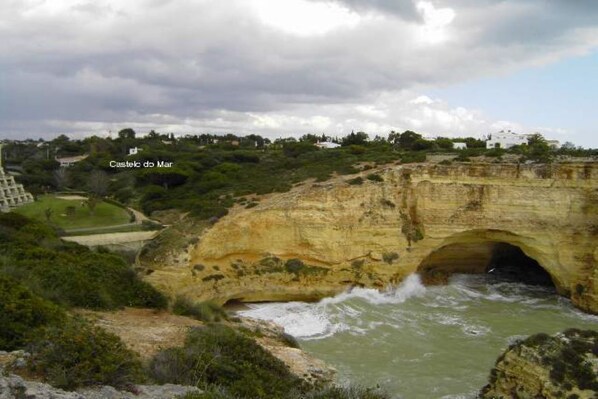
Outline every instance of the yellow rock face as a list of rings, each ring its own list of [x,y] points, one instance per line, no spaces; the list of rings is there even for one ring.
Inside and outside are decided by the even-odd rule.
[[[222,302],[233,299],[244,301],[310,300],[333,294],[355,285],[383,288],[417,271],[441,278],[453,272],[482,272],[488,263],[496,243],[507,243],[518,247],[549,272],[560,293],[571,297],[576,306],[598,313],[598,164],[589,164],[526,165],[504,164],[412,165],[396,166],[375,171],[384,181],[378,182],[365,179],[362,185],[351,185],[347,181],[356,176],[342,177],[323,183],[307,183],[289,192],[269,197],[254,208],[235,210],[212,227],[188,251],[189,263],[183,266],[167,265],[151,265],[155,271],[146,278],[153,284],[172,294],[179,293],[198,299],[212,299]]]

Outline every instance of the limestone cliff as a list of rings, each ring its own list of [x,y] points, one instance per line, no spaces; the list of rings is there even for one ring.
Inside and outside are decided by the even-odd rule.
[[[144,263],[151,271],[146,280],[168,292],[182,294],[199,299],[262,301],[299,299],[310,300],[333,294],[356,284],[382,288],[389,284],[395,284],[411,273],[419,271],[430,281],[441,281],[451,272],[483,272],[492,261],[498,244],[518,247],[547,271],[561,294],[571,297],[576,306],[598,313],[598,164],[525,165],[496,164],[396,165],[363,173],[363,184],[353,176],[342,176],[323,183],[306,183],[286,193],[270,196],[252,209],[236,209],[209,229],[188,249],[186,265]]]
[[[488,399],[511,398],[567,398],[588,399],[595,398],[598,391],[598,355],[596,351],[598,347],[598,333],[594,331],[569,330],[551,337],[545,334],[536,334],[523,341],[513,345],[499,358],[491,372],[489,384],[482,389],[479,397]]]

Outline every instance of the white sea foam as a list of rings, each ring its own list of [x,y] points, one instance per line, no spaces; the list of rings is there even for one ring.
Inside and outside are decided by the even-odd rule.
[[[410,298],[424,295],[426,291],[418,275],[414,274],[407,277],[397,288],[383,292],[377,290],[357,287],[333,297],[324,299],[317,303],[307,303],[297,302],[251,305],[249,310],[240,311],[239,314],[243,316],[272,321],[284,327],[286,332],[298,338],[307,339],[321,339],[350,329],[353,334],[362,334],[368,331],[370,326],[381,325],[371,323],[365,328],[357,327],[362,312],[355,306],[344,306],[347,302],[356,299],[360,299],[370,304],[401,304]],[[352,320],[350,328],[346,320]]]

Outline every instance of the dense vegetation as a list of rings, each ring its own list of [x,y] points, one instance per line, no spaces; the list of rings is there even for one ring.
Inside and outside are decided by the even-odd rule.
[[[57,325],[66,319],[66,314],[63,309],[44,299],[36,295],[27,288],[10,277],[0,274],[0,350],[12,350],[24,347],[30,338],[32,333],[36,328],[48,325]]]
[[[151,307],[164,308],[167,304],[166,298],[151,286],[138,278],[136,274],[123,258],[115,254],[93,251],[77,244],[61,241],[50,227],[16,214],[0,214],[0,252],[3,257],[0,266],[0,274],[10,276],[23,284],[36,294],[53,302],[70,307],[82,307],[94,309],[112,309],[124,306]]]
[[[132,129],[123,129],[115,139],[92,137],[77,141],[61,136],[49,142],[14,143],[5,146],[6,164],[22,173],[18,178],[33,194],[61,190],[83,190],[100,197],[110,197],[121,202],[142,208],[147,213],[167,209],[179,209],[204,219],[223,216],[234,203],[249,207],[257,205],[251,195],[287,191],[294,185],[311,177],[322,182],[335,174],[351,174],[358,171],[357,164],[367,169],[377,164],[396,162],[408,163],[425,161],[426,154],[449,151],[458,154],[457,161],[466,162],[476,156],[485,155],[498,160],[507,153],[518,155],[521,161],[528,160],[547,162],[559,155],[585,156],[598,155],[597,150],[584,150],[568,144],[554,151],[540,135],[534,136],[527,145],[518,146],[508,150],[485,148],[485,142],[471,137],[459,139],[440,138],[429,140],[414,132],[391,132],[387,138],[377,137],[371,139],[363,132],[352,133],[341,139],[324,136],[306,135],[299,139],[288,138],[271,141],[256,135],[240,137],[234,135],[218,136],[208,134],[180,137],[153,132],[139,139]],[[88,154],[86,159],[69,168],[60,168],[53,156],[68,156]],[[110,161],[151,163],[157,167],[115,167]],[[313,144],[323,140],[334,140],[342,146],[334,149],[319,149]],[[453,150],[454,142],[466,142],[467,149]],[[137,155],[127,155],[129,148],[139,147]],[[160,162],[174,162],[170,167],[158,167]],[[369,180],[377,181],[376,175],[370,175]],[[364,180],[354,180],[351,184],[359,184]]]
[[[141,379],[141,365],[133,353],[126,349],[118,337],[71,316],[67,311],[71,306],[95,309],[110,309],[126,306],[137,306],[163,308],[168,304],[166,298],[147,283],[142,282],[121,257],[113,254],[93,251],[85,247],[61,241],[49,226],[14,213],[0,214],[0,340],[0,350],[26,349],[32,353],[29,366],[32,370],[56,386],[71,389],[81,385],[106,384],[121,387]]]
[[[67,323],[59,325],[49,325],[41,329],[34,338],[29,348],[33,355],[29,361],[31,370],[45,377],[48,382],[54,386],[65,389],[73,389],[80,386],[99,385],[110,385],[120,388],[126,388],[133,383],[144,380],[142,365],[135,353],[127,349],[119,337],[80,319],[70,319]]]

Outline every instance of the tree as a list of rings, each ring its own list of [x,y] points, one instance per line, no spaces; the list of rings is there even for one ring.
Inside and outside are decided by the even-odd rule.
[[[358,132],[356,133],[352,132],[342,140],[342,146],[359,145],[365,145],[369,139],[368,135],[364,132]]]
[[[468,148],[486,148],[486,143],[484,140],[478,139],[472,137],[468,137],[464,140]]]
[[[139,181],[147,184],[160,185],[166,189],[184,184],[190,175],[185,171],[178,168],[154,168],[142,170],[137,174]]]
[[[70,177],[68,172],[66,168],[63,167],[58,169],[54,171],[54,180],[58,189],[63,189],[67,187],[69,185],[70,181]]]
[[[320,140],[319,136],[317,136],[313,134],[305,134],[298,140],[301,142],[307,142],[313,144],[317,143]]]
[[[417,140],[422,139],[421,135],[409,130],[403,132],[398,139],[399,145],[400,148],[409,150],[413,149],[413,145]]]
[[[541,162],[550,162],[553,156],[552,149],[548,143],[541,134],[536,133],[530,136],[528,140],[528,156],[532,159]]]
[[[47,208],[44,210],[44,214],[47,221],[50,222],[53,212],[54,211],[50,208]]]
[[[451,139],[443,137],[440,137],[435,140],[435,142],[439,148],[444,149],[452,149],[453,147],[453,142]]]
[[[398,145],[401,134],[399,132],[395,132],[394,130],[390,132],[388,137],[387,140],[390,144],[394,145]]]
[[[411,144],[411,149],[415,151],[428,150],[432,148],[433,146],[433,142],[431,141],[426,140],[422,138],[420,138],[416,140]]]
[[[85,207],[86,205],[89,210],[91,215],[95,215],[95,210],[97,206],[101,200],[96,196],[91,194],[85,202]]]
[[[135,139],[136,133],[133,129],[129,128],[124,128],[126,129],[123,129],[118,132],[118,137],[122,139]]]
[[[90,192],[95,196],[100,197],[100,198],[106,196],[108,189],[109,183],[109,179],[106,173],[100,170],[95,170],[90,173],[88,184],[88,188]]]
[[[307,141],[303,141],[299,142],[287,142],[283,143],[283,154],[288,157],[297,158],[299,155],[310,152],[316,151],[319,149],[315,145]]]

